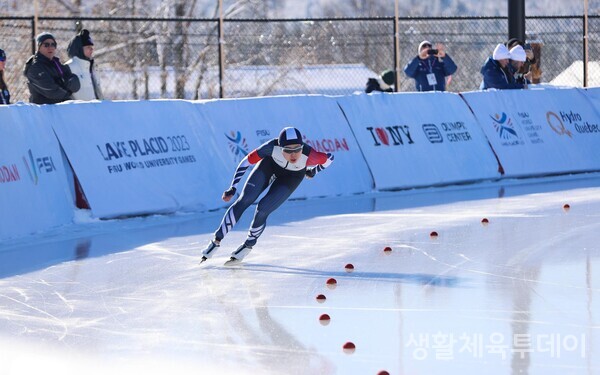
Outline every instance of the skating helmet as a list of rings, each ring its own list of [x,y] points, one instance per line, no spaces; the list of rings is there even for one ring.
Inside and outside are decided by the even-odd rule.
[[[278,142],[280,147],[284,147],[291,144],[303,144],[302,136],[299,130],[293,127],[287,127],[281,130],[279,135]]]

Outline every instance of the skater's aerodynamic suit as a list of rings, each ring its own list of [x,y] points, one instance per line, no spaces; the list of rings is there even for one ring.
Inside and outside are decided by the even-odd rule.
[[[269,189],[257,205],[252,223],[246,241],[231,256],[237,260],[241,260],[255,244],[265,228],[267,219],[270,214],[289,198],[305,177],[313,177],[331,164],[333,158],[333,154],[318,152],[308,145],[303,143],[301,133],[295,128],[289,127],[282,130],[280,136],[265,143],[248,154],[239,164],[236,170],[230,188],[224,192],[223,198],[233,196],[236,191],[236,187],[250,166],[255,165],[237,200],[230,206],[223,218],[220,226],[215,233],[215,240],[210,243],[203,253],[203,260],[209,257],[220,242],[233,227],[244,212],[259,196],[264,190]]]

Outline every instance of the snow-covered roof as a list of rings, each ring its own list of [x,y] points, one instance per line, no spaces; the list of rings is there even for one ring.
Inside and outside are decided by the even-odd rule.
[[[570,66],[555,77],[549,84],[560,86],[583,87],[583,61],[579,60],[573,62]],[[600,87],[600,61],[590,61],[588,64],[588,87]]]
[[[252,66],[230,67],[225,70],[223,84],[226,97],[243,97],[302,94],[344,95],[364,90],[367,80],[378,75],[363,64],[338,64],[332,65],[270,66]],[[98,73],[101,79],[103,91],[107,99],[131,99],[132,86],[135,85],[140,98],[144,97],[145,87],[148,87],[150,98],[174,98],[176,76],[173,67],[166,68],[166,96],[160,92],[162,71],[159,67],[146,67],[132,72],[100,69]],[[200,95],[201,99],[218,97],[219,87],[219,73],[217,69],[211,68],[202,74],[202,82],[199,86]],[[186,99],[194,98],[200,75],[200,70],[189,73],[185,81]],[[148,85],[144,84],[146,74],[148,78]]]

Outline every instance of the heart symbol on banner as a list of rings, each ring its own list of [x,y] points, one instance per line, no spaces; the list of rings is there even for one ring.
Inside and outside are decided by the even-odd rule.
[[[384,128],[375,128],[376,133],[379,139],[380,139],[382,143],[389,146],[389,138],[387,133]]]

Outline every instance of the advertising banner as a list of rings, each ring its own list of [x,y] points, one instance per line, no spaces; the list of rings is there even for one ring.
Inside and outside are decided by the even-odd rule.
[[[58,142],[52,130],[45,107],[22,105],[0,106],[0,240],[12,237],[18,237],[72,222],[74,205],[71,196]]]
[[[184,101],[133,101],[129,102],[108,102],[74,103],[53,106],[52,125],[81,184],[90,204],[93,216],[103,218],[149,213],[171,212],[181,210],[200,210],[216,208],[222,205],[219,199],[222,185],[226,181],[221,178],[224,167],[222,160],[214,157],[212,141],[210,130],[199,117],[192,103]]]
[[[318,151],[334,154],[335,160],[329,168],[320,173],[313,179],[304,181],[290,198],[303,198],[319,196],[331,196],[372,191],[373,182],[367,166],[353,135],[335,100],[329,97],[319,96],[289,96],[260,98],[211,101],[198,104],[206,123],[210,124],[212,132],[218,145],[215,150],[219,158],[227,161],[227,166],[223,171],[228,177],[227,184],[219,187],[224,190],[229,186],[235,169],[243,157],[262,144],[278,136],[281,129],[290,126],[298,128],[303,135],[303,141]],[[249,169],[245,177],[249,176]]]
[[[473,181],[499,177],[498,164],[484,134],[479,127],[469,109],[458,95],[450,93],[404,93],[349,96],[337,99],[351,126],[374,177],[377,189],[395,189]]]
[[[600,154],[597,150],[600,146],[600,117],[589,93],[580,89],[560,89],[558,90],[510,90],[464,93],[462,95],[472,109],[481,127],[486,134],[500,160],[507,177],[538,175],[600,170]]]

